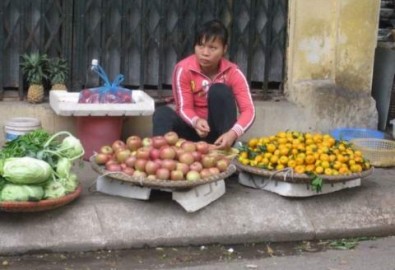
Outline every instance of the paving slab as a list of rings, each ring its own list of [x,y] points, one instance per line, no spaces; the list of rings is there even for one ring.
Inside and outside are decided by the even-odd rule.
[[[286,198],[267,191],[245,187],[239,184],[235,175],[226,180],[226,194],[204,208],[192,213],[186,212],[177,202],[173,201],[170,192],[153,191],[149,200],[139,200],[101,194],[92,189],[98,176],[85,161],[85,166],[77,169],[84,188],[80,198],[70,204],[58,209],[37,213],[12,213],[0,212],[0,254],[10,254],[43,251],[79,251],[122,248],[135,248],[147,246],[167,246],[221,244],[229,244],[268,241],[291,241],[344,236],[395,234],[395,213],[393,209],[395,202],[395,170],[376,170],[374,174],[363,182],[362,187],[314,197],[301,199]]]

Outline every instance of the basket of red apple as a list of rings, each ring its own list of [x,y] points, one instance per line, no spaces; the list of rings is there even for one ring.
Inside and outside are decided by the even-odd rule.
[[[182,189],[189,188],[227,178],[236,172],[236,168],[231,162],[233,158],[237,155],[238,151],[232,148],[228,150],[215,150],[213,146],[203,141],[195,142],[189,141],[179,137],[177,133],[173,132],[169,132],[162,136],[145,137],[143,138],[136,135],[128,137],[126,141],[118,140],[114,141],[111,145],[103,145],[98,153],[89,158],[93,169],[100,174],[119,180],[130,182],[136,185],[148,187]]]

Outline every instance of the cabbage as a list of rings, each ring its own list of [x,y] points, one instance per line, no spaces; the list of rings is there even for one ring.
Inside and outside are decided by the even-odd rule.
[[[44,195],[44,191],[42,187],[37,185],[19,185],[8,183],[4,185],[4,186],[0,193],[0,200],[3,201],[38,201],[42,199]]]
[[[44,198],[49,199],[53,199],[65,196],[67,192],[66,191],[65,187],[63,186],[61,182],[57,181],[51,181],[49,182],[48,182],[44,189]]]
[[[48,180],[52,174],[52,169],[50,165],[46,162],[41,160],[29,157],[22,157],[18,158],[9,158],[5,160],[3,168],[2,176],[8,181],[15,184],[37,184],[42,183]]]

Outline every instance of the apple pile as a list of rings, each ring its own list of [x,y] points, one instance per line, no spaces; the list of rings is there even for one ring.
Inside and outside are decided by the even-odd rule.
[[[171,131],[162,136],[147,137],[143,138],[135,135],[127,138],[126,142],[119,140],[114,141],[111,145],[105,145],[100,148],[100,152],[95,155],[95,162],[100,165],[103,165],[107,171],[114,172],[122,172],[128,175],[136,177],[145,177],[148,179],[171,180],[179,181],[184,180],[194,181],[217,175],[227,170],[231,160],[227,157],[215,151],[210,151],[213,146],[204,141],[194,142],[180,138],[176,132]]]

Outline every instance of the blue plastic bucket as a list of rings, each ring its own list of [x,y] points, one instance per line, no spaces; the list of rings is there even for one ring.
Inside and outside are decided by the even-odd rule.
[[[331,131],[330,134],[337,140],[346,140],[348,141],[353,139],[362,138],[369,138],[384,139],[385,135],[384,133],[377,130],[370,129],[354,128],[339,128]]]

